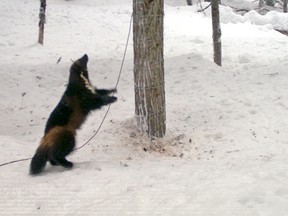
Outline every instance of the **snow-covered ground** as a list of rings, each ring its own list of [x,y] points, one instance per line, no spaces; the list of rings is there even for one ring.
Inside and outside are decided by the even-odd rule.
[[[274,12],[261,16],[252,11],[241,17],[227,7],[221,7],[223,58],[223,67],[218,67],[213,62],[210,12],[197,13],[198,5],[189,7],[172,0],[165,0],[165,66],[167,121],[168,132],[164,139],[151,142],[135,128],[134,120],[133,48],[131,36],[123,72],[118,89],[118,102],[113,105],[101,130],[90,144],[68,156],[75,166],[71,171],[48,165],[42,175],[35,177],[28,176],[29,160],[0,167],[0,215],[196,215],[283,216],[288,214],[288,57],[287,51],[288,38],[272,29],[288,30],[288,15]],[[98,87],[114,87],[118,75],[127,37],[132,9],[132,0],[75,0],[71,1],[57,0],[47,0],[47,21],[43,46],[37,45],[39,1],[19,0],[0,0],[0,86],[0,163],[32,156],[38,146],[47,118],[64,91],[71,62],[87,53],[90,59],[88,66],[91,81]],[[93,135],[105,113],[106,108],[93,113],[79,132],[78,137],[78,147]],[[249,6],[252,1],[232,0],[233,5]]]

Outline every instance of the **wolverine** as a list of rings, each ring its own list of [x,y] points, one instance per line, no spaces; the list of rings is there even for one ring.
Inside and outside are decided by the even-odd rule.
[[[76,130],[79,129],[84,122],[89,113],[94,110],[99,109],[103,106],[116,102],[117,98],[111,94],[115,93],[117,89],[98,89],[93,87],[89,79],[87,68],[88,57],[85,53],[83,57],[74,62],[70,68],[70,73],[67,87],[61,99],[50,115],[46,124],[45,130],[39,146],[36,151],[36,152],[31,161],[30,168],[30,174],[35,175],[41,173],[44,169],[48,160],[53,166],[60,165],[66,168],[73,168],[73,163],[67,160],[65,157],[72,152],[75,146],[75,142]]]

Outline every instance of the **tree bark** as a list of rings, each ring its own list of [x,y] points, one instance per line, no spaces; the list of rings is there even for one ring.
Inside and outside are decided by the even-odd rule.
[[[43,45],[44,41],[44,27],[45,21],[46,17],[45,19],[46,5],[46,0],[40,0],[40,4],[39,21],[39,26],[38,43],[39,43]]]
[[[213,35],[213,41],[214,57],[214,61],[217,65],[221,66],[222,64],[222,53],[221,34],[220,20],[219,9],[219,0],[212,0],[211,3],[212,17]]]
[[[164,5],[163,0],[133,0],[133,30],[134,52],[134,78],[135,86],[134,84],[135,98],[135,112],[138,126],[141,130],[146,132],[150,138],[157,137],[164,137],[166,130],[166,119],[165,96],[164,71],[163,46],[163,25]]]

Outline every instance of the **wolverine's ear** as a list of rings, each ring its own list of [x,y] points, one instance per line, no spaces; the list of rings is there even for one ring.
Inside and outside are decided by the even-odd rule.
[[[78,60],[82,63],[81,64],[86,66],[88,61],[88,55],[86,54],[81,58]]]

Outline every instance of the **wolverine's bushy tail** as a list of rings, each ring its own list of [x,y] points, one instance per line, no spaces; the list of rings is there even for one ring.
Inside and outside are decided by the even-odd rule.
[[[41,148],[41,145],[37,150],[31,161],[30,168],[30,173],[31,175],[35,175],[41,173],[45,167],[47,160],[47,150],[45,148]]]

